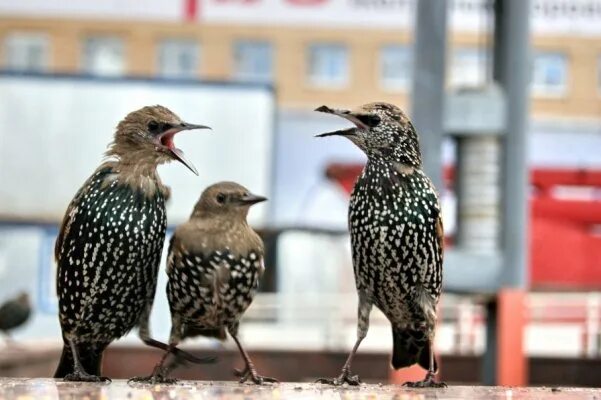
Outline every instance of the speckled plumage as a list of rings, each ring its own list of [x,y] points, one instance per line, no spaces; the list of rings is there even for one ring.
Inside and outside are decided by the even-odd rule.
[[[171,155],[174,149],[171,137],[180,130],[189,129],[175,114],[160,105],[141,109],[130,114],[120,123],[108,153],[114,160],[103,163],[85,183],[72,200],[65,215],[55,246],[55,256],[58,268],[56,285],[59,299],[59,319],[65,344],[55,376],[71,380],[99,380],[102,355],[105,348],[114,340],[126,334],[135,327],[140,327],[141,336],[149,335],[148,322],[154,298],[167,221],[165,204],[170,192],[156,173],[156,166],[173,158],[181,159]]]
[[[113,166],[106,166],[94,174],[76,198],[70,211],[68,225],[64,230],[57,256],[59,263],[57,286],[59,297],[59,316],[64,335],[72,335],[82,342],[109,342],[124,335],[137,325],[144,309],[152,305],[156,284],[156,278],[165,236],[166,225],[165,198],[161,191],[156,191],[151,197],[122,183]]]
[[[180,244],[175,236],[171,246],[168,271],[169,281],[167,287],[167,294],[172,315],[173,328],[170,341],[178,341],[190,335],[190,328],[194,331],[204,331],[221,339],[225,339],[225,329],[227,328],[237,332],[238,321],[251,303],[256,292],[264,269],[262,249],[258,248],[245,255],[235,255],[227,249],[213,251],[207,254],[198,253],[190,254],[183,248],[178,248]]]
[[[354,272],[359,301],[358,340],[340,377],[334,380],[321,380],[327,383],[339,384],[343,383],[358,384],[359,380],[349,374],[352,358],[369,327],[369,315],[372,305],[378,307],[391,322],[393,334],[393,348],[392,365],[396,369],[418,363],[429,372],[426,380],[416,384],[438,385],[431,380],[437,368],[432,349],[436,319],[436,306],[441,293],[443,252],[443,230],[438,195],[430,180],[421,169],[421,159],[417,134],[408,118],[395,106],[384,103],[371,103],[352,111],[338,111],[323,107],[317,110],[345,117],[356,124],[355,128],[323,135],[345,135],[367,154],[368,161],[352,192],[349,209],[349,224]]]
[[[250,205],[267,199],[249,193],[243,186],[230,182],[222,182],[211,186],[204,191],[189,220],[177,228],[171,240],[167,262],[167,293],[172,319],[170,345],[176,345],[185,338],[201,335],[224,340],[228,331],[237,344],[247,367],[241,375],[243,381],[250,378],[257,384],[274,379],[259,376],[237,337],[240,319],[253,300],[265,268],[263,259],[264,251],[263,242],[246,222],[246,216]],[[152,382],[171,381],[167,378],[168,368],[163,367],[165,356],[156,368],[153,376],[139,379]]]

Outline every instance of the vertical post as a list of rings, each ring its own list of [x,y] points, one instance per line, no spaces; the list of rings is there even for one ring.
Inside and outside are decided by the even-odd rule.
[[[413,81],[412,98],[412,120],[420,136],[425,171],[440,191],[442,187],[441,155],[443,132],[445,67],[447,24],[447,0],[418,0],[416,4]]]
[[[503,287],[498,294],[496,300],[488,306],[487,341],[487,351],[484,357],[484,377],[489,384],[494,377],[496,385],[527,385],[527,361],[523,347],[523,337],[525,325],[525,292],[528,282],[527,274],[528,218],[528,177],[526,132],[529,107],[530,43],[529,25],[530,11],[530,0],[495,0],[495,17],[493,78],[504,89],[507,107],[506,131],[503,137],[503,150],[501,188],[502,198],[501,239],[504,261],[501,283]]]
[[[486,350],[482,357],[481,378],[483,384],[492,386],[497,383],[497,361],[498,357],[497,336],[497,323],[498,319],[497,310],[497,303],[496,299],[485,303],[486,315]]]
[[[527,251],[528,239],[527,228],[528,224],[527,213],[528,174],[527,159],[527,143],[526,136],[529,107],[529,85],[531,52],[530,47],[529,26],[530,0],[495,0],[495,39],[493,77],[504,89],[507,102],[507,129],[504,139],[502,167],[502,230],[501,234],[505,263],[503,273],[503,284],[506,286],[525,289],[527,285]]]

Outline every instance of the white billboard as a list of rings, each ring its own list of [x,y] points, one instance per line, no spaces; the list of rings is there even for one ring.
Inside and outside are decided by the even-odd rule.
[[[59,222],[70,200],[82,184],[101,162],[108,143],[112,140],[116,125],[127,113],[147,105],[161,104],[169,108],[186,121],[210,126],[214,129],[182,132],[175,139],[176,145],[197,168],[200,176],[195,175],[180,163],[176,162],[159,167],[159,174],[172,191],[172,197],[168,205],[169,224],[179,223],[187,219],[203,188],[217,181],[226,180],[237,181],[258,194],[270,195],[272,147],[273,143],[275,103],[273,91],[265,86],[233,84],[207,84],[146,80],[112,79],[89,79],[74,77],[28,76],[0,74],[0,192],[0,220],[14,220]],[[262,225],[266,220],[269,205],[260,205],[250,214],[251,222]]]
[[[124,20],[145,20],[180,21],[185,18],[186,9],[185,4],[186,0],[74,0],[70,1],[66,0],[0,0],[0,14],[33,17],[67,17]]]
[[[76,1],[54,0],[0,0],[0,15],[13,15],[25,17],[56,17],[122,20],[149,20],[165,22],[196,21],[200,23],[259,25],[266,26],[280,25],[306,27],[350,27],[380,29],[411,29],[414,19],[416,0],[143,0],[80,0]],[[601,0],[531,0],[531,23],[533,32],[540,34],[550,34],[601,35]],[[478,32],[490,30],[493,26],[490,0],[454,0],[448,2],[450,28],[455,31]]]

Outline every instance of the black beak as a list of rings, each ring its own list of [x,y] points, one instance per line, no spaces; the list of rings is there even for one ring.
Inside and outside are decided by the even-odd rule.
[[[173,137],[178,133],[182,131],[188,130],[201,129],[211,129],[210,127],[202,125],[193,124],[185,122],[181,122],[180,124],[173,127],[165,132],[161,136],[161,143],[166,146],[168,150],[173,158],[179,161],[189,169],[195,174],[198,175],[198,172],[192,163],[186,159],[183,152],[179,149],[174,146],[173,141]]]
[[[182,122],[180,125],[181,128],[180,131],[186,130],[203,129],[207,129],[211,130],[213,129],[209,127],[204,125],[193,124],[185,122]]]
[[[180,149],[176,148],[171,148],[169,150],[172,156],[184,165],[189,169],[196,175],[198,176],[199,174],[197,170],[193,164],[185,158],[184,154]]]
[[[263,196],[255,195],[251,193],[251,194],[246,195],[241,198],[240,201],[243,205],[252,205],[269,200],[267,198]]]
[[[332,109],[324,105],[323,105],[315,109],[315,111],[324,113],[331,114],[341,117],[353,123],[357,128],[364,129],[369,129],[369,127],[362,122],[354,113],[348,110]],[[338,130],[333,132],[329,132],[321,134],[315,135],[315,137],[340,136],[345,136],[347,137],[355,135],[356,131],[356,128],[348,128],[350,129]]]
[[[314,137],[320,137],[337,136],[341,136],[346,137],[353,136],[355,133],[356,128],[349,128],[349,129],[333,131],[334,132],[329,132],[315,135]]]

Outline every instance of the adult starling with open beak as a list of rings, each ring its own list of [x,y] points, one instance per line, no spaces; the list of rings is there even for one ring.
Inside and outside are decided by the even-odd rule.
[[[359,298],[358,315],[358,338],[338,378],[318,381],[335,385],[343,384],[358,385],[361,381],[351,373],[351,363],[360,344],[367,334],[372,305],[378,307],[391,322],[393,338],[392,366],[397,369],[417,363],[428,371],[423,381],[405,383],[412,387],[440,387],[445,385],[434,381],[437,366],[433,350],[433,343],[436,324],[436,307],[441,294],[443,255],[443,229],[438,195],[430,180],[423,171],[418,136],[408,117],[396,106],[386,103],[370,103],[353,110],[336,110],[323,106],[315,110],[345,118],[355,125],[351,128],[317,136],[340,136],[348,138],[368,156],[367,163],[356,183],[350,199],[349,224],[355,280]]]
[[[149,337],[149,319],[156,288],[160,259],[165,239],[166,221],[165,203],[169,196],[169,190],[161,181],[155,168],[160,164],[176,159],[197,174],[195,168],[174,145],[173,136],[182,131],[208,127],[186,123],[167,108],[158,105],[145,107],[130,113],[118,124],[114,138],[107,152],[108,161],[102,163],[77,193],[68,207],[55,244],[55,257],[58,265],[57,280],[57,291],[59,299],[59,316],[64,344],[62,355],[54,377],[75,381],[97,381],[107,379],[100,377],[102,354],[109,344],[138,326],[143,340],[151,345],[167,348]]]

